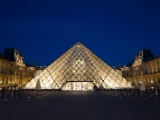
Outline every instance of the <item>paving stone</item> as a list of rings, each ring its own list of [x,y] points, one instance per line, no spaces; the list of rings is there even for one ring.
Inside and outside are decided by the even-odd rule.
[[[160,97],[153,97],[145,100],[141,99],[133,99],[132,101],[131,97],[124,96],[120,100],[120,96],[114,97],[110,95],[109,95],[105,92],[60,92],[51,91],[47,92],[39,93],[39,95],[43,98],[36,98],[36,94],[26,92],[22,92],[22,94],[18,94],[17,99],[15,95],[14,94],[12,99],[8,93],[7,97],[7,100],[4,100],[4,96],[0,96],[0,120],[141,120],[139,119],[146,120],[159,120],[160,118]],[[30,98],[29,99],[26,97],[30,96]],[[46,94],[46,96],[42,97],[42,96]]]

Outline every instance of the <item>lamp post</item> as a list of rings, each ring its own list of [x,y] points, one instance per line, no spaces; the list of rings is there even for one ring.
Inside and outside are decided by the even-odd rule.
[[[154,82],[155,90],[155,95],[158,96],[158,84],[157,79],[155,83]]]
[[[1,91],[2,93],[2,84],[1,86],[2,82],[1,80],[0,82],[0,98],[2,94]]]
[[[11,80],[9,83],[9,90],[11,90]]]
[[[145,91],[146,90],[144,80],[143,73],[144,75],[143,68],[143,61],[142,64],[142,76],[141,85],[140,86],[141,96],[144,96],[144,94],[143,94]],[[144,99],[145,99],[145,98],[144,97]]]

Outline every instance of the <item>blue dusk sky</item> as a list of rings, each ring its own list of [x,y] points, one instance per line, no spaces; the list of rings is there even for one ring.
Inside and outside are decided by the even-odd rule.
[[[31,64],[37,63],[37,65],[48,65],[55,60],[65,52],[71,47],[78,42],[81,42],[83,44],[104,61],[108,64],[112,66],[116,66],[120,63],[124,65],[134,60],[134,56],[142,49],[151,49],[152,53],[156,56],[160,55],[160,0],[0,0],[0,52],[2,53],[5,48],[15,48],[24,55],[24,62]]]

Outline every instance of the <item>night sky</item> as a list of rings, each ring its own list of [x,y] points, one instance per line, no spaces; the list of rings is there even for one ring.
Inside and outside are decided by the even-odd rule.
[[[78,42],[81,42],[83,44],[104,61],[108,64],[112,66],[116,66],[120,63],[124,65],[134,60],[134,56],[142,49],[150,49],[155,56],[160,55],[160,0],[89,0],[0,0],[0,52],[2,53],[5,48],[15,48],[23,54],[25,62],[31,64],[37,63],[37,65],[48,65],[55,60],[65,52],[71,47]]]

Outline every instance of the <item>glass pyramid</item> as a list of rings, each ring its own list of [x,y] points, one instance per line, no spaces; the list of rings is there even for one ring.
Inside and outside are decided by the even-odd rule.
[[[24,89],[35,89],[36,84],[39,79],[41,84],[41,89],[51,89],[72,90],[93,90],[93,86],[98,88],[102,87],[107,89],[111,88],[115,89],[120,88],[130,88],[131,84],[116,71],[113,69],[94,54],[86,47],[82,44],[78,42],[65,53],[52,63],[45,69],[36,76],[28,83],[24,86]]]

